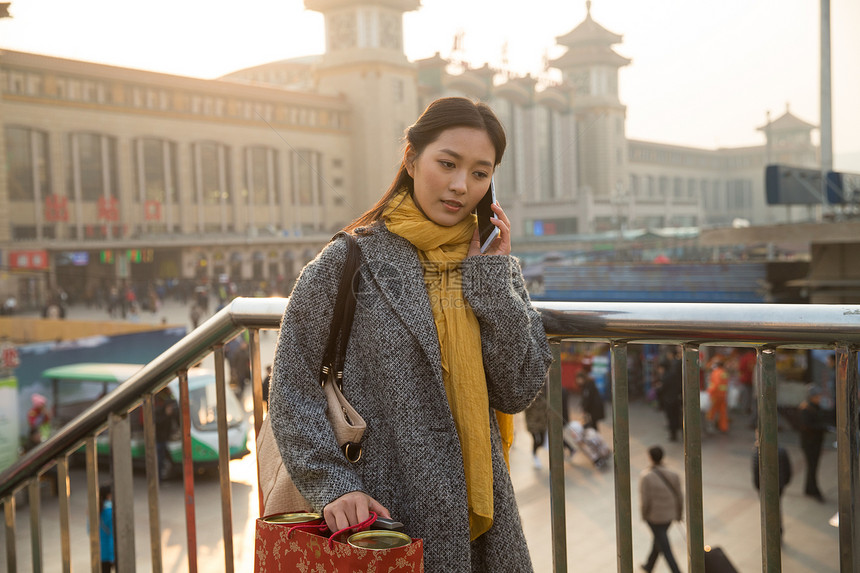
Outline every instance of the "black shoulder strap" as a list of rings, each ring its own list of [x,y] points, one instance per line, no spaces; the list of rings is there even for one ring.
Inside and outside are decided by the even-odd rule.
[[[340,232],[331,239],[335,240],[339,237],[344,237],[348,247],[346,259],[339,284],[338,293],[331,322],[328,340],[322,363],[321,382],[325,383],[329,369],[333,369],[339,379],[341,378],[348,340],[354,316],[356,301],[356,292],[358,287],[360,258],[360,249],[354,236],[346,232]]]
[[[662,481],[663,481],[673,494],[675,498],[676,502],[679,507],[678,513],[681,514],[683,510],[683,506],[680,495],[674,486],[664,474],[655,467],[653,467],[652,472],[659,476]]]

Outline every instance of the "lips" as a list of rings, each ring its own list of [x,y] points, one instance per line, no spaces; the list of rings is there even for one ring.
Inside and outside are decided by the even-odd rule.
[[[442,200],[442,203],[449,209],[454,210],[458,210],[463,207],[463,203],[459,201],[455,200]]]

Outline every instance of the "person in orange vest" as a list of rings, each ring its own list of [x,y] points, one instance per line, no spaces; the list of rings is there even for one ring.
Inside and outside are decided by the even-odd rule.
[[[713,361],[707,390],[711,398],[711,408],[708,414],[708,420],[713,422],[715,417],[718,417],[717,426],[721,432],[727,432],[729,428],[727,401],[729,378],[728,374],[724,367],[724,359],[720,356],[716,356]]]

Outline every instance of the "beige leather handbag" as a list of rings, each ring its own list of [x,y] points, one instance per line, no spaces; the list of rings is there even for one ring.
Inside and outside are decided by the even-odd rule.
[[[348,254],[341,279],[320,376],[327,402],[326,414],[336,439],[348,461],[356,463],[362,455],[361,441],[367,425],[360,415],[348,402],[341,391],[343,364],[355,310],[360,252],[355,238],[350,234],[342,232],[334,237],[345,236],[348,246]],[[263,421],[256,440],[259,484],[261,499],[261,516],[267,516],[282,513],[311,511],[315,509],[299,492],[284,465],[274,435],[268,415]]]

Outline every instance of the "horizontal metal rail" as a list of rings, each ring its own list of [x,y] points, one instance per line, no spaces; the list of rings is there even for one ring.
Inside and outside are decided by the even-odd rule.
[[[534,303],[541,312],[548,337],[554,344],[564,339],[609,342],[613,375],[613,403],[618,571],[632,571],[631,506],[626,362],[629,343],[680,344],[683,348],[685,472],[689,570],[703,570],[702,536],[701,429],[699,419],[699,391],[698,351],[701,346],[750,346],[756,348],[761,379],[757,398],[760,407],[762,507],[763,571],[780,571],[779,552],[776,459],[776,411],[773,350],[779,347],[836,349],[837,355],[840,560],[842,572],[853,571],[860,557],[857,522],[858,503],[857,372],[857,349],[860,344],[860,305],[762,305],[639,303],[566,303],[549,301]],[[0,475],[0,500],[4,505],[8,571],[15,571],[15,493],[26,487],[34,494],[36,504],[31,504],[33,564],[41,563],[37,479],[56,463],[68,489],[66,457],[84,443],[87,447],[87,478],[91,523],[97,521],[95,437],[107,427],[113,441],[127,438],[128,413],[145,402],[144,429],[152,445],[152,413],[149,398],[172,379],[179,376],[183,422],[188,429],[187,370],[214,351],[220,358],[222,346],[245,329],[249,330],[255,422],[258,428],[262,416],[259,329],[277,329],[288,301],[282,298],[238,298],[142,369]],[[561,426],[550,416],[550,454],[554,571],[566,571],[563,475]],[[112,450],[114,467],[124,468],[114,504],[118,531],[133,530],[128,447],[118,443]],[[184,457],[189,570],[196,571],[193,481],[190,477],[190,444],[185,440]],[[228,469],[221,468],[223,534],[229,536],[232,514]],[[217,420],[221,450],[225,447],[226,422],[223,412],[224,376],[223,367],[216,369],[219,403]],[[148,452],[147,475],[150,506],[157,505],[158,479],[153,458]],[[552,369],[548,408],[560,413],[560,369]],[[127,551],[122,572],[133,570],[134,538],[129,542],[118,539],[118,552]],[[232,542],[225,540],[225,570],[233,570]],[[152,542],[154,570],[161,571],[160,548]],[[158,512],[150,510],[150,529],[158,532]],[[68,541],[63,537],[63,563],[68,562]],[[91,535],[91,552],[98,552],[98,538]]]

